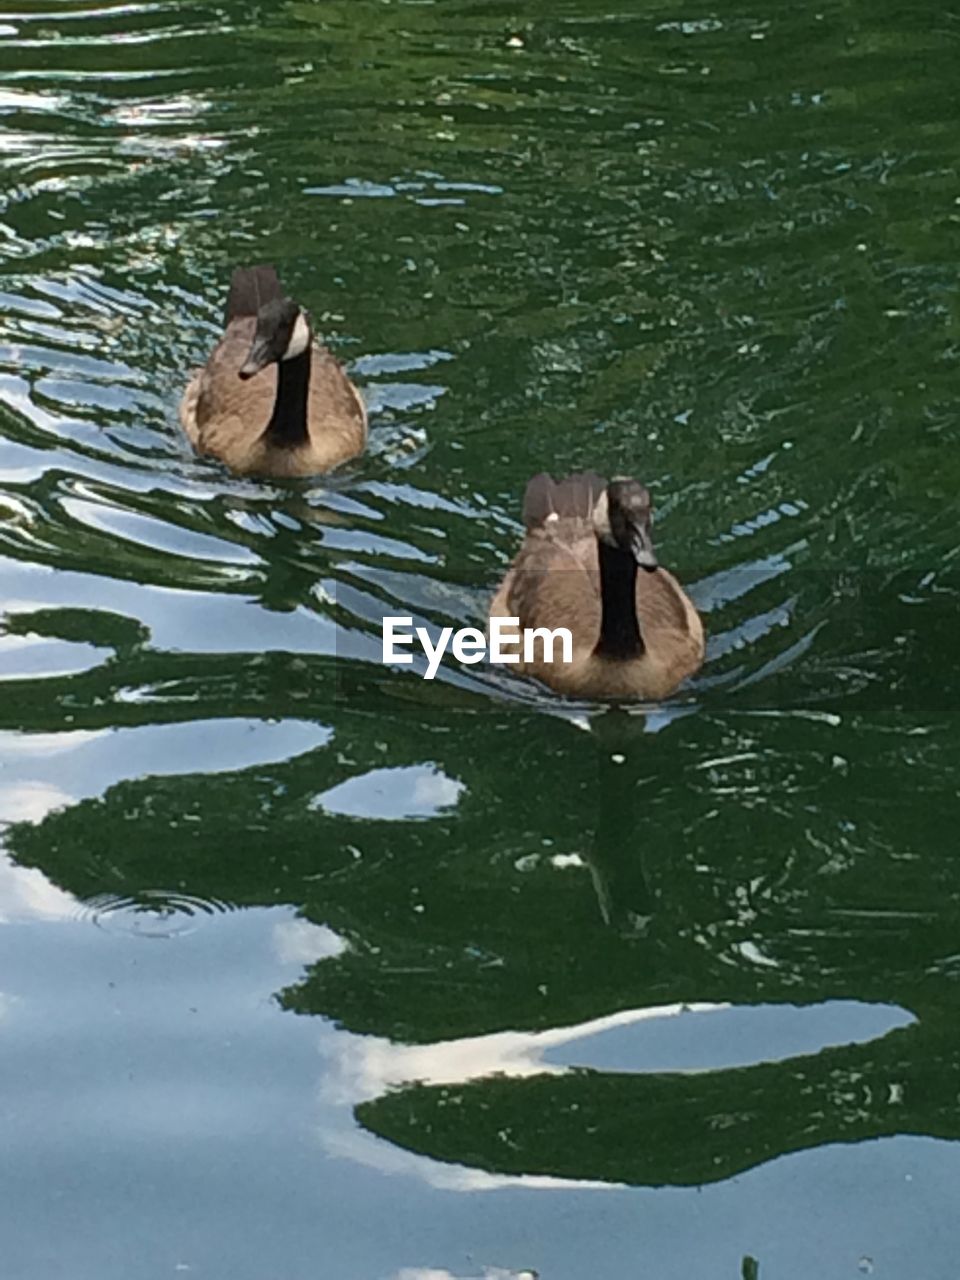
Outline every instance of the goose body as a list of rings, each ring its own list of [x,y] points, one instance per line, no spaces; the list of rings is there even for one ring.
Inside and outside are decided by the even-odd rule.
[[[489,616],[518,618],[520,628],[568,628],[572,638],[572,662],[564,663],[557,645],[552,663],[543,660],[543,647],[537,643],[533,660],[513,667],[564,694],[592,698],[662,699],[703,664],[704,636],[700,616],[674,576],[657,564],[650,535],[650,501],[648,491],[632,480],[608,482],[590,473],[557,482],[543,474],[530,481],[524,500],[525,539],[491,604]]]
[[[235,270],[227,303],[225,331],[204,366],[194,372],[181,401],[179,415],[183,429],[198,453],[215,456],[237,472],[281,476],[301,476],[325,472],[363,451],[367,434],[367,418],[363,401],[334,356],[313,338],[308,315],[285,297],[273,267],[255,267]]]

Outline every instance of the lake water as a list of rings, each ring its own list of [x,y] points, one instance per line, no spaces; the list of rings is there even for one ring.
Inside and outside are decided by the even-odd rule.
[[[951,1279],[960,1251],[954,1192],[960,1175],[960,982],[957,369],[960,351],[957,12],[865,2],[691,10],[672,0],[613,8],[608,0],[314,0],[284,4],[27,0],[0,15],[0,1149],[3,1280],[443,1280],[537,1272],[542,1280]],[[380,665],[380,616],[404,613],[431,627],[475,625],[517,544],[526,478],[586,468],[641,477],[655,495],[657,549],[697,599],[711,636],[705,670],[665,706],[630,713],[564,704],[521,680],[448,661],[435,681]],[[239,479],[188,452],[175,423],[179,391],[214,339],[232,266],[272,260],[368,398],[371,451],[333,477],[290,485]]]

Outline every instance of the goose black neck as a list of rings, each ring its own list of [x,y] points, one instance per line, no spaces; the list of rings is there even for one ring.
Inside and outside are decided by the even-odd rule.
[[[278,362],[276,397],[271,418],[265,430],[265,434],[272,445],[291,448],[307,444],[309,437],[307,418],[311,352],[309,345],[303,353],[295,357]]]
[[[644,645],[637,620],[636,597],[637,564],[635,558],[628,552],[598,539],[598,547],[602,611],[600,637],[595,651],[598,656],[618,660],[634,658],[643,653]]]

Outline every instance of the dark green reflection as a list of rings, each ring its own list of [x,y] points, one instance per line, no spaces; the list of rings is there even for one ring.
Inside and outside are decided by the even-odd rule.
[[[114,675],[131,727],[183,716],[184,698],[197,719],[243,714],[319,715],[334,731],[327,745],[294,759],[232,773],[132,780],[7,835],[14,856],[83,898],[108,891],[155,902],[157,888],[235,904],[290,903],[346,940],[346,950],[313,966],[278,998],[290,1011],[327,1016],[350,1031],[424,1044],[500,1031],[571,1026],[615,1011],[694,1001],[809,1004],[843,997],[898,1005],[919,1015],[919,1024],[865,1045],[829,1049],[808,1058],[690,1075],[622,1075],[592,1071],[402,1090],[360,1107],[359,1120],[374,1131],[429,1155],[499,1170],[650,1183],[703,1183],[801,1147],[901,1132],[957,1137],[953,1116],[960,1060],[951,1045],[955,1003],[956,872],[949,835],[959,807],[941,766],[958,747],[953,725],[905,736],[885,693],[867,686],[838,703],[841,714],[801,706],[769,715],[757,699],[710,704],[650,734],[641,719],[611,711],[588,731],[537,710],[332,659],[176,657],[144,650]],[[118,723],[108,663],[93,672],[26,688],[7,704],[37,728],[69,700],[76,727]],[[889,780],[921,769],[933,790],[922,808],[904,806]],[[922,677],[898,692],[919,714],[933,711]],[[129,698],[133,683],[154,699]]]
[[[524,1080],[495,1077],[470,1086],[414,1086],[358,1107],[360,1122],[395,1142],[440,1158],[505,1173],[536,1173],[653,1185],[699,1185],[722,1180],[783,1154],[833,1142],[852,1142],[904,1132],[954,1139],[960,1136],[955,1104],[960,1075],[954,1036],[943,1019],[938,1030],[893,1032],[872,1046],[828,1050],[784,1063],[700,1074],[636,1076],[580,1071],[561,1077],[540,1076]]]
[[[688,1002],[808,1005],[842,998],[902,1006],[919,1020],[872,1043],[697,1075],[578,1072],[403,1089],[359,1108],[361,1123],[410,1149],[491,1169],[658,1184],[711,1182],[791,1150],[900,1132],[955,1137],[957,978],[957,543],[956,16],[944,10],[844,3],[698,16],[667,2],[615,11],[602,0],[530,0],[521,13],[464,0],[441,5],[334,0],[266,6],[227,2],[27,11],[0,50],[9,151],[4,154],[0,551],[23,572],[0,638],[90,645],[88,670],[3,679],[0,728],[20,734],[115,731],[118,777],[127,733],[249,716],[320,723],[332,736],[296,758],[220,773],[216,750],[200,772],[130,778],[3,836],[11,855],[77,895],[291,905],[347,942],[277,997],[286,1010],[331,1019],[347,1032],[419,1044],[576,1025],[612,1012]],[[476,621],[518,538],[517,516],[527,476],[544,467],[639,474],[656,498],[658,545],[707,611],[712,649],[704,675],[657,732],[615,714],[584,730],[488,675],[425,684],[376,665],[378,621],[386,608],[443,623]],[[383,449],[321,487],[245,485],[186,453],[173,422],[186,370],[207,351],[231,265],[247,256],[274,260],[369,394],[377,449],[395,433],[416,445],[402,458]]]

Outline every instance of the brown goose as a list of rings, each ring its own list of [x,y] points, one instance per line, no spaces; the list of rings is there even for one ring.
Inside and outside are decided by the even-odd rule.
[[[367,433],[367,418],[363,401],[332,354],[313,339],[308,313],[284,295],[275,271],[270,265],[234,270],[227,304],[225,332],[202,369],[195,371],[181,400],[179,417],[186,434],[199,453],[214,455],[237,472],[281,476],[320,474],[363,451]]]
[[[542,645],[537,641],[534,662],[522,662],[512,669],[534,676],[560,693],[595,698],[661,699],[675,690],[682,680],[699,669],[704,657],[704,635],[700,617],[675,578],[658,565],[651,538],[651,500],[648,490],[633,479],[616,479],[609,483],[594,474],[579,474],[556,483],[548,474],[534,477],[527,486],[523,514],[527,531],[523,544],[492,602],[489,616],[518,618],[520,628],[568,628],[572,638],[572,662],[564,663],[557,645],[553,662],[544,662]]]

